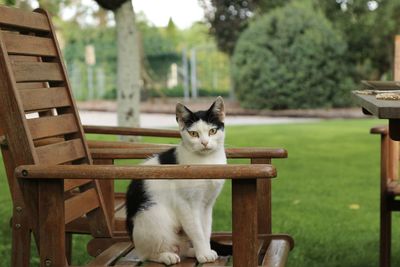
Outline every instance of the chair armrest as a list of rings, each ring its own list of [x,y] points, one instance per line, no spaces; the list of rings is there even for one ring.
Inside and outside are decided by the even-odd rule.
[[[15,169],[15,174],[17,178],[32,179],[102,179],[106,180],[123,179],[254,179],[271,178],[276,177],[276,170],[272,165],[266,164],[247,165],[245,164],[231,164],[229,165],[163,165],[149,166],[151,165],[131,166],[99,165],[24,165],[20,166]]]
[[[101,148],[110,148],[108,149],[115,148],[135,149],[142,148],[162,148],[167,149],[176,145],[169,144],[153,143],[141,143],[143,142],[138,143],[134,142],[118,141],[107,141],[91,140],[87,140],[88,145],[90,149]]]
[[[83,128],[85,133],[104,134],[121,135],[144,136],[163,137],[180,138],[180,134],[179,131],[174,130],[160,129],[138,128],[122,127],[102,126],[84,125]]]
[[[161,152],[173,146],[162,145],[164,146],[143,147],[133,148],[91,148],[90,151],[93,159],[144,159]],[[287,158],[287,152],[285,149],[263,148],[227,148],[226,153],[228,158],[270,158]]]
[[[376,134],[387,135],[388,133],[388,127],[386,126],[376,126],[370,129],[370,131],[371,134]]]

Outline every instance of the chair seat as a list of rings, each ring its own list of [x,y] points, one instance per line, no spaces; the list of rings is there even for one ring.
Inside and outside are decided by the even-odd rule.
[[[293,241],[289,236],[283,235],[259,235],[258,253],[259,265],[262,266],[284,266],[289,252],[293,246]],[[142,262],[137,258],[134,247],[131,242],[119,242],[112,245],[93,260],[88,266],[135,266],[158,267],[166,266],[164,264],[149,262]],[[171,266],[189,267],[204,266],[202,267],[233,266],[233,256],[220,256],[215,262],[203,264],[197,262],[197,260],[193,258],[184,258],[179,264]],[[223,244],[231,243],[231,235],[226,233],[222,234],[216,234],[214,239]]]

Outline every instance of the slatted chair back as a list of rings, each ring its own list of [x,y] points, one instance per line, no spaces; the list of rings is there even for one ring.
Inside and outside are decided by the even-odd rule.
[[[0,7],[0,103],[1,121],[0,129],[4,132],[11,157],[6,164],[14,166],[25,164],[44,164],[48,165],[67,164],[92,164],[92,159],[90,155],[71,90],[66,71],[49,14],[40,9],[31,12],[5,7]],[[96,237],[111,237],[111,222],[106,210],[100,187],[96,180],[83,180],[65,181],[65,224],[86,215],[90,222],[91,234]],[[31,209],[36,209],[33,204],[27,203]],[[35,187],[30,185],[29,190],[35,191]],[[39,192],[30,192],[36,194]]]

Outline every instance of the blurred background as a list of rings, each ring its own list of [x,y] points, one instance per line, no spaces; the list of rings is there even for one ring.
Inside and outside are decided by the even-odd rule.
[[[126,18],[118,20],[118,15],[129,1],[61,0],[0,0],[0,4],[6,4],[28,9],[43,7],[52,14],[75,96],[79,101],[114,100],[118,99],[118,50],[124,49],[118,44],[117,34],[122,24],[129,24],[135,33],[134,39],[138,52],[133,60],[138,61],[140,73],[135,82],[142,101],[160,98],[180,97],[187,100],[220,95],[235,101],[243,108],[256,110],[265,109],[271,110],[349,107],[353,105],[349,93],[362,79],[377,80],[388,80],[392,79],[393,39],[399,28],[400,1],[336,0],[319,1],[315,0],[294,1],[286,0],[171,0],[167,1],[139,0],[129,3],[133,8]]]

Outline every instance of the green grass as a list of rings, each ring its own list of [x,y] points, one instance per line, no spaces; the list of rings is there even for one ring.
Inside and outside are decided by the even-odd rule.
[[[288,233],[295,239],[295,248],[290,255],[288,265],[292,267],[333,266],[359,267],[378,266],[379,232],[379,137],[370,135],[369,128],[384,122],[376,120],[331,120],[318,123],[256,126],[236,126],[227,128],[226,147],[249,146],[282,147],[288,150],[290,158],[273,160],[273,164],[277,167],[278,177],[272,181],[273,193],[273,232]],[[11,213],[11,201],[3,168],[0,168],[0,202],[0,266],[10,266],[9,262],[11,246],[9,220]],[[214,209],[214,230],[230,230],[231,226],[230,184],[228,181]],[[75,238],[74,243],[77,264],[85,260],[84,243],[87,238]],[[393,254],[400,249],[400,242],[394,238],[393,245]],[[395,255],[391,266],[400,266],[400,256]],[[116,185],[121,191],[125,191],[127,181]],[[400,222],[397,213],[393,220],[394,227]],[[393,237],[400,235],[398,230],[394,229]],[[350,209],[353,204],[359,205],[359,209]],[[143,141],[153,141],[157,139],[147,138]],[[92,140],[100,136],[90,136]],[[161,139],[164,143],[171,140]]]

